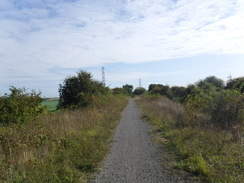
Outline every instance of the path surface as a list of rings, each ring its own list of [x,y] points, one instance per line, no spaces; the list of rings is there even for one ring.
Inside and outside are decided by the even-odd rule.
[[[145,121],[141,119],[140,113],[132,99],[130,99],[128,105],[125,109],[120,123],[117,127],[115,134],[110,153],[108,154],[103,163],[101,168],[101,172],[96,175],[95,182],[100,183],[164,183],[187,182],[185,181],[176,179],[164,172],[162,164],[162,153],[159,148],[154,145],[150,138],[148,133],[150,129],[150,125]]]

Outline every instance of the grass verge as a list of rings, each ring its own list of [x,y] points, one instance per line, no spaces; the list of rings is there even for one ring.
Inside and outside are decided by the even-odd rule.
[[[93,107],[86,109],[71,111],[61,111],[54,113],[44,115],[37,119],[21,125],[14,124],[0,127],[0,182],[29,183],[47,183],[51,182],[56,183],[69,183],[86,182],[90,174],[95,171],[98,164],[103,158],[107,150],[107,148],[115,127],[119,121],[123,110],[127,102],[126,97],[111,97],[108,101],[99,107]]]
[[[192,125],[187,122],[187,118],[185,110],[181,104],[173,102],[166,98],[158,97],[145,97],[141,98],[137,98],[136,101],[139,106],[142,110],[145,118],[155,126],[157,132],[160,133],[161,137],[165,139],[162,143],[168,150],[176,155],[175,167],[181,169],[191,172],[208,182],[217,183],[242,183],[244,179],[244,159],[243,152],[244,148],[243,139],[243,123],[239,130],[240,134],[238,138],[228,131],[209,127],[210,128],[204,128],[200,126]]]

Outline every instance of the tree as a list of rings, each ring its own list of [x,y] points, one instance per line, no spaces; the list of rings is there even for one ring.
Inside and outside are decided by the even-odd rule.
[[[135,95],[142,95],[146,93],[146,89],[142,87],[139,87],[135,89],[133,93]]]
[[[99,95],[103,95],[108,93],[108,88],[105,87],[102,82],[96,81],[92,79],[92,75],[91,74],[81,70],[80,72],[77,72],[77,76],[72,76],[68,77],[64,80],[63,85],[60,85],[59,91],[59,95],[60,95],[58,108],[71,108],[84,107],[90,105],[92,102],[92,96]]]
[[[125,84],[127,85],[123,85],[123,88],[127,91],[129,95],[131,95],[133,90],[133,85]]]
[[[242,93],[244,93],[244,77],[238,77],[240,78],[231,79],[227,81],[227,85],[226,85],[225,89],[232,89],[240,91]]]
[[[172,94],[171,89],[168,85],[156,84],[150,84],[149,87],[148,91],[153,94],[157,94],[164,95],[171,99],[172,98]]]
[[[198,81],[196,85],[201,88],[207,90],[209,90],[215,88],[216,90],[220,90],[224,88],[224,82],[223,80],[218,78],[214,76],[211,76],[207,77],[203,80]]]
[[[42,102],[42,98],[40,97],[41,93],[37,93],[33,90],[32,92],[28,93],[24,88],[22,89],[14,87],[12,87],[9,89],[11,92],[11,94],[5,94],[5,96],[1,97],[0,98],[0,123],[23,123],[30,119],[30,118],[35,117],[42,113],[44,109],[40,104]]]
[[[183,101],[184,98],[186,94],[186,90],[188,90],[184,87],[176,86],[172,86],[174,87],[171,87],[172,95],[174,99],[174,100]]]
[[[128,91],[126,89],[117,87],[113,89],[112,88],[112,93],[115,95],[128,95]]]

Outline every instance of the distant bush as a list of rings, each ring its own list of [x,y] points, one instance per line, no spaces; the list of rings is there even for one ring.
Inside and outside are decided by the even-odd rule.
[[[218,78],[214,76],[211,76],[207,77],[205,79],[201,80],[196,83],[197,86],[203,89],[209,90],[209,88],[214,87],[219,90],[219,89],[223,89],[224,87],[224,82],[223,80]]]
[[[20,89],[13,87],[10,88],[11,94],[0,97],[0,123],[22,123],[28,120],[29,118],[34,117],[41,113],[43,111],[43,107],[41,107],[40,103],[42,102],[42,98],[40,97],[40,93],[37,93],[34,91],[27,93],[25,89]]]
[[[77,76],[72,76],[68,77],[64,80],[63,85],[60,85],[59,92],[60,97],[58,107],[59,109],[66,108],[76,108],[85,107],[91,105],[93,102],[93,97],[96,96],[102,95],[106,95],[109,91],[107,87],[105,87],[103,83],[92,79],[92,75],[91,74],[84,71],[79,71],[81,72],[77,72]]]
[[[244,93],[244,77],[241,77],[237,78],[228,80],[227,84],[225,88],[228,89],[232,89],[240,91],[242,93]]]
[[[123,85],[123,89],[124,89],[129,93],[127,94],[131,95],[133,91],[133,85],[125,84],[127,85]]]
[[[124,88],[121,88],[117,87],[113,89],[112,90],[112,94],[117,95],[129,95],[128,91]]]
[[[150,84],[149,87],[148,91],[152,94],[158,94],[166,96],[169,98],[172,98],[172,93],[171,89],[168,85],[156,84]]]
[[[146,93],[146,89],[142,87],[139,87],[135,89],[133,93],[135,95],[142,95]]]

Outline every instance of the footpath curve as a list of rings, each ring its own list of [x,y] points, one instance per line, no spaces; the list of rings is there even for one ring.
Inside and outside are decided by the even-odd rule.
[[[130,99],[128,104],[123,113],[122,119],[116,129],[116,130],[110,152],[105,158],[103,162],[101,167],[101,171],[95,176],[95,182],[98,183],[165,183],[181,183],[190,182],[177,177],[177,178],[170,175],[163,169],[162,162],[163,154],[159,147],[155,146],[155,145],[150,138],[149,134],[150,126],[146,121],[141,119],[141,114],[137,107],[132,99]]]

